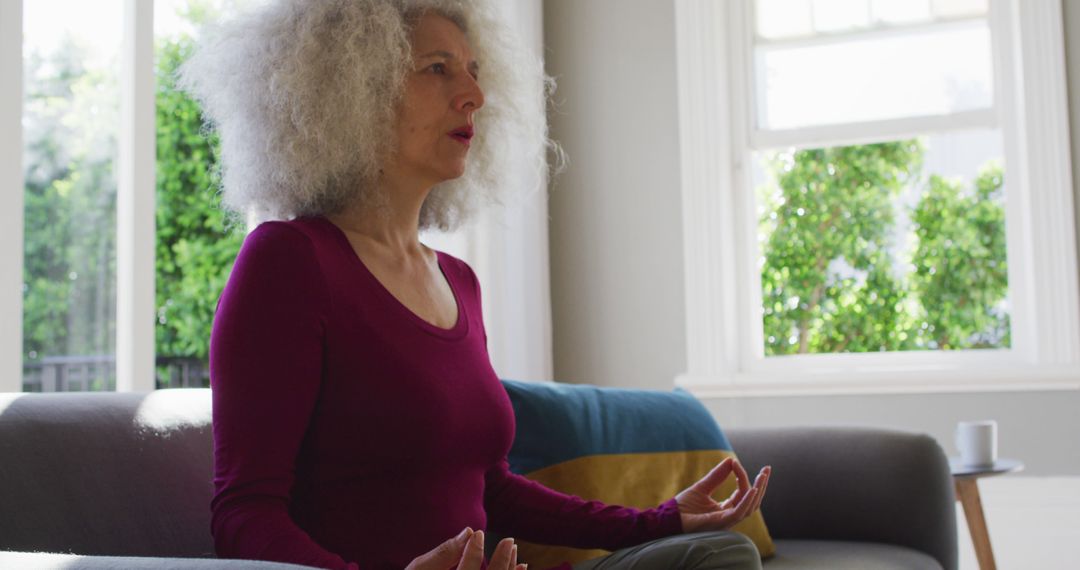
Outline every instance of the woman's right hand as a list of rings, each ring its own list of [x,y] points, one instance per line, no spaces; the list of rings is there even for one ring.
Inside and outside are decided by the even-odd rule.
[[[446,570],[452,568],[458,570],[481,570],[484,557],[484,531],[473,532],[470,528],[466,528],[457,536],[441,544],[433,550],[418,557],[411,562],[405,570]],[[488,570],[527,570],[527,564],[517,564],[517,547],[511,538],[505,538],[498,544],[487,567]]]

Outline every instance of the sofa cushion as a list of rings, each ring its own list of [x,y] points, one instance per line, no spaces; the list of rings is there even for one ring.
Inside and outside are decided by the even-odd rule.
[[[149,393],[86,393],[0,394],[0,530],[0,550],[62,552],[86,555],[213,557],[209,504],[212,493],[212,451],[210,390],[165,390]]]
[[[915,549],[894,545],[866,542],[783,539],[776,539],[776,555],[764,563],[765,570],[941,570],[942,566],[932,557]]]
[[[721,460],[735,455],[726,437],[705,407],[686,391],[678,389],[672,392],[606,388],[584,385],[504,381],[516,415],[517,431],[508,459],[512,471],[554,489],[586,499],[640,508],[652,508],[667,500],[702,477]],[[577,562],[603,555],[608,552],[539,545],[519,541],[519,556],[532,566],[545,567],[564,561]],[[733,528],[751,538],[765,558],[775,550],[759,511]],[[736,489],[733,476],[713,496],[721,501]]]

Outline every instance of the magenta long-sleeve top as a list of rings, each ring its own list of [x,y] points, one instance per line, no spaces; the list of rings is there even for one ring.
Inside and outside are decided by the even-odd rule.
[[[506,460],[515,432],[514,412],[487,354],[479,284],[469,265],[441,251],[437,261],[456,298],[459,319],[447,330],[423,320],[394,297],[363,264],[340,229],[321,216],[260,224],[246,239],[219,302],[211,336],[210,359],[213,398],[214,484],[211,531],[220,557],[282,561],[327,568],[398,569],[469,527],[539,543],[614,550],[680,532],[681,525],[674,499],[648,511],[612,506],[559,493],[510,472]]]

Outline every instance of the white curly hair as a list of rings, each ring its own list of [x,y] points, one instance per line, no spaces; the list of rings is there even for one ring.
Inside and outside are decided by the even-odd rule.
[[[487,103],[474,117],[476,129],[465,174],[432,188],[420,210],[419,229],[455,230],[482,206],[505,203],[504,188],[510,187],[508,153],[526,153],[526,163],[541,172],[548,170],[547,152],[552,152],[558,169],[563,161],[561,150],[548,136],[545,106],[555,86],[538,59],[526,52],[497,16],[489,0],[273,0],[205,31],[194,54],[180,69],[178,83],[200,103],[209,128],[216,129],[221,139],[220,171],[223,207],[239,218],[265,220],[334,213],[356,201],[385,215],[389,203],[374,182],[384,159],[396,149],[394,123],[408,70],[412,67],[409,33],[424,12],[432,11],[450,19],[463,30],[482,69],[479,82]]]

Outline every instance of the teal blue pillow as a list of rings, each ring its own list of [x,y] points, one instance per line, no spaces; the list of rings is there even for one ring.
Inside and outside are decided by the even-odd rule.
[[[700,401],[680,387],[671,392],[603,387],[561,383],[545,383],[502,380],[512,402],[517,424],[517,432],[508,460],[513,473],[524,474],[561,462],[592,455],[708,450],[732,450],[730,443],[712,416]]]

